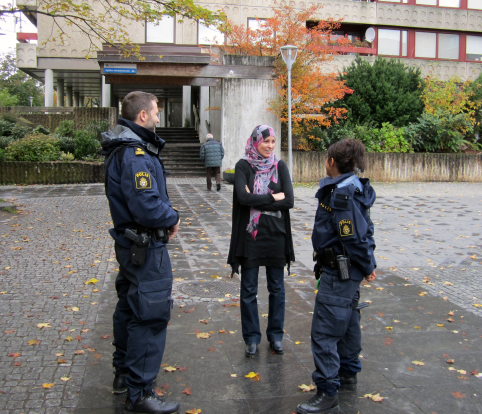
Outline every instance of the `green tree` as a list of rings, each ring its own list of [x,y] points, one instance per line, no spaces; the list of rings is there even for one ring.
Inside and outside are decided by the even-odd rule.
[[[345,81],[347,87],[353,90],[353,94],[346,94],[343,99],[337,101],[334,105],[348,110],[347,122],[357,125],[370,123],[379,128],[385,123],[390,123],[396,127],[401,127],[416,121],[423,111],[424,107],[421,97],[423,82],[420,69],[410,68],[397,60],[381,58],[377,58],[373,64],[357,56],[355,61],[340,74],[340,79]]]
[[[17,105],[18,99],[19,98],[15,95],[12,96],[7,89],[1,89],[0,92],[0,107],[4,107],[13,106]]]
[[[33,98],[32,106],[42,106],[44,102],[43,92],[40,83],[22,71],[17,69],[16,65],[14,52],[10,52],[0,56],[0,90],[6,91],[10,97],[16,96],[16,102],[11,102],[9,105],[0,103],[1,106],[12,106],[16,105],[21,106],[30,106],[30,97]]]

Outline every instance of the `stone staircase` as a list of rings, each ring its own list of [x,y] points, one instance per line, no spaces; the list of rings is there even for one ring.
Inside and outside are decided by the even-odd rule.
[[[199,157],[199,153],[201,145],[199,139],[197,131],[193,128],[157,128],[156,133],[167,143],[161,153],[161,157],[164,163],[166,169],[170,174],[171,177],[196,177],[205,176],[205,169],[204,164]]]

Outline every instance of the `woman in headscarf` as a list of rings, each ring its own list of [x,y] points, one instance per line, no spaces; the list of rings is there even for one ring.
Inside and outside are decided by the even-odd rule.
[[[245,356],[254,357],[261,339],[257,305],[258,272],[260,266],[266,266],[267,286],[269,293],[269,303],[268,324],[266,334],[272,350],[277,354],[284,354],[282,343],[285,308],[284,266],[290,267],[290,262],[294,261],[294,254],[289,213],[294,201],[291,179],[286,164],[274,155],[276,140],[274,129],[266,125],[259,125],[252,132],[245,149],[245,156],[235,165],[235,180],[233,196],[232,232],[228,262],[232,268],[232,275],[238,272],[241,265],[241,315],[243,339],[246,345]]]

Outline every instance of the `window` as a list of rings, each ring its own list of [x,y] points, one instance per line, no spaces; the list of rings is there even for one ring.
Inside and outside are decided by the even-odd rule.
[[[390,29],[378,29],[378,55],[399,56],[407,56],[407,37],[408,39],[407,31],[394,30]]]
[[[147,22],[146,27],[146,42],[165,43],[174,43],[174,18],[170,16],[163,16],[162,20],[155,22]]]
[[[224,34],[219,31],[215,26],[206,26],[200,22],[198,25],[198,43],[204,45],[223,44],[225,39]]]
[[[467,35],[466,49],[466,53],[467,59],[468,60],[482,61],[482,36],[473,36]]]
[[[380,0],[378,1],[386,2],[399,3],[403,3],[407,4],[409,0]]]
[[[438,59],[452,59],[459,60],[459,35],[449,34],[439,34],[438,43]]]
[[[416,0],[416,4],[419,5],[437,6],[442,7],[456,8],[460,8],[460,0]]]
[[[264,23],[266,19],[248,18],[248,23],[247,27],[250,29],[254,31],[258,30],[260,27],[260,25]]]
[[[436,42],[437,34],[435,33],[420,32],[416,32],[415,37],[415,57],[422,58],[436,58]]]
[[[482,0],[468,0],[468,9],[471,9],[482,10]]]

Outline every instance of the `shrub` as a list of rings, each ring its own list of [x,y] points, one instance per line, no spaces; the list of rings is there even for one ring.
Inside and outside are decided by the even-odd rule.
[[[98,139],[100,142],[100,134],[109,130],[110,128],[110,124],[108,120],[104,120],[100,121],[92,121],[84,128],[93,136],[91,137]]]
[[[13,137],[9,136],[0,136],[0,149],[1,149],[5,150],[11,143],[15,141],[15,140]]]
[[[5,161],[6,155],[5,156],[5,151],[4,149],[0,149],[0,162],[1,162]]]
[[[61,151],[62,151],[66,153],[70,153],[74,154],[75,152],[75,141],[73,137],[58,136],[57,139],[59,143],[60,152]]]
[[[58,136],[69,137],[73,138],[75,134],[74,125],[74,121],[72,120],[65,120],[60,122],[58,127],[54,131]]]
[[[22,126],[18,124],[16,124],[12,130],[11,135],[14,140],[17,140],[23,138],[32,132],[32,128],[31,128],[27,126]]]
[[[13,127],[14,129],[15,123],[5,119],[0,119],[0,136],[11,136],[12,131]]]
[[[91,157],[99,155],[99,152],[101,148],[100,142],[96,136],[94,135],[92,131],[84,130],[76,131],[74,141],[75,146],[75,150],[74,154],[76,159],[83,159],[87,157]]]
[[[51,133],[49,129],[41,125],[38,125],[37,127],[33,129],[32,134],[37,134],[50,135]]]
[[[31,134],[26,137],[13,142],[6,148],[6,159],[9,161],[54,161],[59,160],[60,156],[59,144],[55,138],[41,134]]]
[[[68,152],[66,153],[62,151],[60,154],[60,160],[65,161],[71,161],[75,158],[73,154]]]

